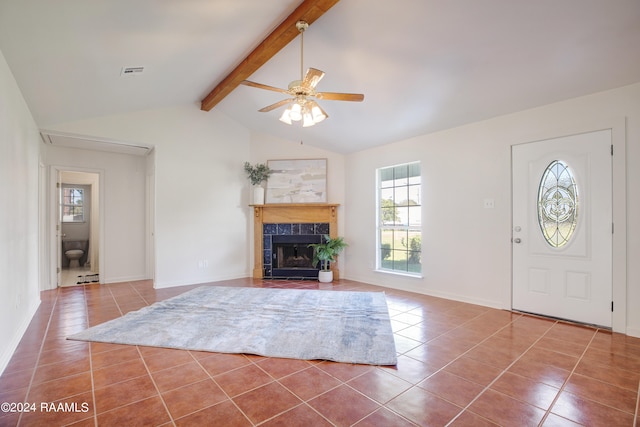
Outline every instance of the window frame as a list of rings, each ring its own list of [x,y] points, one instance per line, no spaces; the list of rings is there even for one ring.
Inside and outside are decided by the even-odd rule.
[[[387,273],[418,278],[423,278],[422,263],[422,246],[421,241],[423,232],[422,221],[422,166],[420,160],[376,168],[376,248],[375,253],[376,259],[375,264],[377,272]],[[397,269],[383,265],[383,240],[382,236],[383,230],[401,231],[407,235],[405,250],[392,247],[390,251],[405,252],[407,262],[406,269]],[[407,219],[405,224],[395,224],[396,213],[393,214],[393,224],[383,224],[383,200],[389,200],[382,197],[385,190],[393,192],[393,199],[396,204],[395,198],[399,188],[403,190],[403,194],[407,194],[406,202],[406,206],[394,204],[394,208],[400,206],[401,209],[406,210]],[[383,171],[394,170],[401,167],[410,167],[415,164],[419,169],[419,175],[411,175],[409,168],[405,177],[407,184],[399,185],[394,181],[401,180],[394,177],[392,186],[383,187]],[[419,271],[411,271],[409,260],[410,254],[416,252],[418,257]],[[412,233],[420,238],[419,251],[411,251],[411,238],[409,237]],[[416,207],[419,213],[417,223],[412,221],[410,211],[415,211]],[[418,196],[417,204],[411,204],[409,195]],[[419,177],[418,183],[411,183],[411,177]],[[410,188],[418,187],[417,194]]]
[[[66,224],[81,223],[85,223],[85,189],[81,187],[72,185],[62,185],[61,191],[60,212],[60,218],[61,222]],[[81,194],[82,205],[78,205],[71,203],[66,203],[65,190],[70,190],[68,189],[79,191]],[[67,207],[76,209],[80,208],[81,214],[81,219],[66,219],[64,214]],[[71,215],[72,218],[78,215]]]

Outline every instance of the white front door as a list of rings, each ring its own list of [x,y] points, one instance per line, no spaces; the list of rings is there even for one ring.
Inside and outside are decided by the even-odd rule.
[[[612,187],[611,130],[605,130],[512,146],[513,213],[512,248],[513,264],[512,307],[516,310],[609,327],[612,323]]]

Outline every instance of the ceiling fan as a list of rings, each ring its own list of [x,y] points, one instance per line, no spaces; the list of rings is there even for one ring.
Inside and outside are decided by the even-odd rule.
[[[323,71],[311,67],[303,75],[303,50],[304,32],[308,27],[308,23],[304,21],[298,21],[295,26],[301,34],[301,49],[300,80],[295,80],[291,82],[286,90],[271,86],[246,80],[240,83],[244,85],[274,91],[292,96],[260,109],[259,112],[268,112],[283,106],[289,105],[280,118],[285,124],[292,124],[292,121],[303,121],[303,127],[311,126],[322,121],[328,117],[326,113],[313,98],[321,100],[353,101],[360,102],[364,100],[364,94],[328,92],[317,92],[315,88],[324,75]]]

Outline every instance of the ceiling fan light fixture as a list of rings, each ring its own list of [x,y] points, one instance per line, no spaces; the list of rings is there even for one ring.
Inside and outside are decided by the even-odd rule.
[[[326,113],[319,105],[315,104],[311,109],[311,113],[313,118],[314,123],[319,123],[326,119],[328,117]]]
[[[291,112],[290,108],[286,108],[283,113],[279,119],[280,121],[289,125],[293,124],[290,116],[290,112]]]
[[[289,115],[292,121],[298,121],[302,119],[302,109],[301,105],[297,102],[292,105]]]
[[[305,109],[305,111],[303,115],[303,127],[309,127],[315,125],[316,123],[313,118],[312,113],[307,109]]]

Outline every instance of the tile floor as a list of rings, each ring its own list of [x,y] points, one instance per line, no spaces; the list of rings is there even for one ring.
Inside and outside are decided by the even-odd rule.
[[[588,328],[473,305],[341,280],[333,284],[333,290],[386,291],[399,360],[396,368],[260,357],[69,341],[67,335],[194,288],[186,287],[154,290],[149,281],[71,287],[42,292],[42,304],[0,380],[0,402],[36,402],[36,411],[19,413],[0,412],[0,426],[41,426],[45,425],[104,426],[351,426],[539,426],[632,426],[637,418],[640,377],[640,339]],[[213,285],[303,288],[318,288],[316,282],[242,280],[220,282]]]

